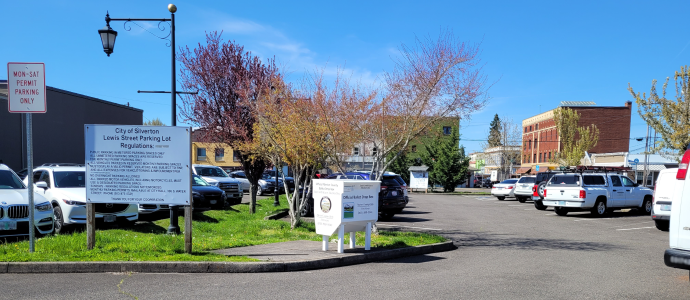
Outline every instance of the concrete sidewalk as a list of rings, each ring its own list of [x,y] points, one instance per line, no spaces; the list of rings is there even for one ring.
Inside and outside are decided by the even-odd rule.
[[[365,251],[362,246],[351,250],[346,244],[343,255],[337,253],[337,246],[334,242],[329,245],[329,251],[321,251],[321,241],[292,241],[287,242],[217,250],[213,252],[225,255],[235,255],[246,256],[262,260],[261,262],[8,262],[0,263],[0,273],[93,273],[116,272],[161,273],[245,273],[268,272],[284,272],[330,268],[419,255],[456,249],[452,241],[427,245],[394,249],[385,249],[373,248],[369,251]]]

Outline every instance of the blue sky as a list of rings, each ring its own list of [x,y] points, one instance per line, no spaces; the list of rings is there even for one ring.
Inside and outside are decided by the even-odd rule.
[[[354,78],[369,83],[379,80],[382,73],[392,68],[392,60],[400,43],[412,43],[415,36],[436,35],[442,27],[450,29],[462,40],[481,43],[483,68],[493,86],[490,91],[491,99],[485,109],[472,115],[471,120],[461,120],[462,143],[469,152],[480,150],[480,140],[486,139],[489,123],[495,114],[519,123],[526,118],[556,107],[562,101],[593,101],[602,106],[620,106],[633,99],[627,90],[629,82],[637,92],[649,92],[652,79],[664,80],[690,60],[690,37],[684,25],[690,2],[686,1],[364,1],[332,2],[314,1],[177,1],[176,25],[178,46],[194,47],[205,40],[205,31],[224,31],[223,38],[234,40],[255,54],[264,57],[274,56],[294,80],[320,67],[330,76],[340,67]],[[170,95],[136,94],[136,90],[170,90],[170,50],[165,43],[136,26],[125,32],[122,21],[110,24],[119,33],[113,55],[107,57],[103,52],[97,30],[103,27],[106,10],[115,18],[168,18],[167,2],[153,1],[5,1],[0,12],[5,28],[0,33],[0,79],[7,79],[6,62],[45,62],[47,85],[143,109],[145,119],[159,118],[170,125]],[[631,137],[643,137],[646,132],[646,126],[633,107]],[[632,140],[630,146],[631,153],[638,153],[645,143]],[[138,23],[150,31],[158,33],[154,23]]]

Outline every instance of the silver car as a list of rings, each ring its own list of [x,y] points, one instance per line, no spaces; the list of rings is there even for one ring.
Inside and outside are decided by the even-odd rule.
[[[518,181],[515,186],[514,194],[516,198],[520,203],[524,203],[527,199],[531,199],[531,197],[535,191],[536,180],[536,176],[522,176]]]

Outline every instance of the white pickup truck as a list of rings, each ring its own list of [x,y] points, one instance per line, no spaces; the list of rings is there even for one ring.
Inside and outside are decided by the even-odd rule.
[[[640,186],[626,176],[610,173],[566,173],[554,175],[548,182],[544,191],[545,196],[543,202],[544,206],[552,206],[558,215],[563,216],[572,211],[584,211],[589,210],[594,216],[602,216],[613,210],[629,208],[635,208],[642,213],[649,214],[652,208],[653,190]]]

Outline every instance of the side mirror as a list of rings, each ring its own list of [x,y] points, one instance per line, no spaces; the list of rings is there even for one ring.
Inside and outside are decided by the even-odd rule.
[[[48,186],[46,182],[44,181],[40,181],[40,182],[35,183],[36,187],[41,188],[45,190],[46,189],[48,189]]]
[[[633,182],[633,187],[638,187],[639,185],[640,184],[634,183]]]

